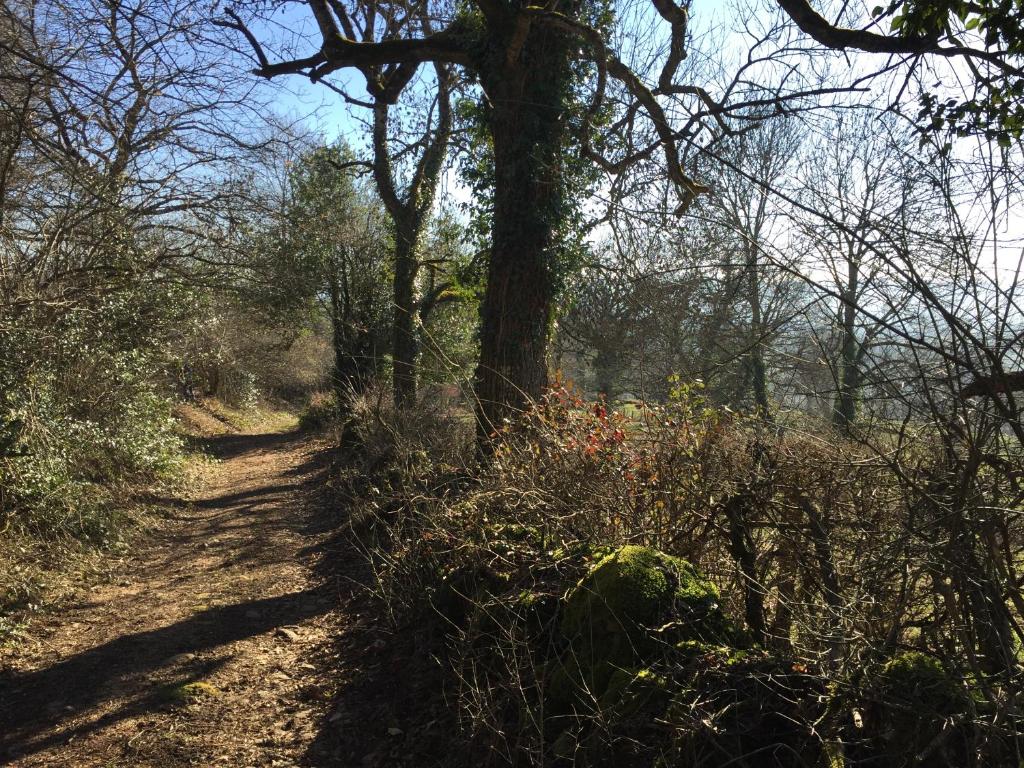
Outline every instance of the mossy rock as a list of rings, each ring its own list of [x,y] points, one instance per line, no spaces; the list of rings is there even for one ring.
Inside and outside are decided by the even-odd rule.
[[[852,745],[850,754],[880,768],[892,768],[913,764],[918,755],[929,749],[924,765],[942,768],[966,764],[966,735],[963,725],[937,742],[938,735],[968,709],[968,696],[964,688],[945,671],[938,659],[921,652],[908,652],[894,656],[868,677],[860,702],[861,727],[849,727],[848,740]]]
[[[729,635],[729,628],[720,608],[720,597],[717,589],[686,561],[643,546],[630,545],[619,548],[599,561],[567,597],[562,627],[567,639],[607,633],[625,633],[637,636],[673,622],[682,632],[680,639],[720,640]]]
[[[647,547],[631,545],[619,548],[599,561],[568,595],[562,613],[561,632],[569,647],[559,675],[574,678],[578,687],[593,699],[601,697],[616,670],[641,668],[670,650],[674,644],[686,640],[725,642],[736,633],[721,611],[718,591],[688,562]],[[563,702],[565,682],[555,677],[553,692],[556,705]]]
[[[734,649],[717,645],[693,643],[680,646],[681,659],[688,659],[680,669],[674,694],[664,718],[674,732],[661,764],[674,766],[730,764],[779,768],[803,768],[807,766],[828,765],[817,726],[825,710],[824,682],[803,665],[758,649]]]
[[[480,606],[493,596],[507,589],[509,585],[509,578],[483,565],[466,565],[455,570],[446,575],[436,590],[431,601],[433,607],[444,620],[449,628],[465,628],[472,619],[479,611]]]

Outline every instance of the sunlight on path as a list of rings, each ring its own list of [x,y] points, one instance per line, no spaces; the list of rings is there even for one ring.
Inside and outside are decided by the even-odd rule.
[[[0,673],[0,766],[176,766],[180,765],[295,766],[313,738],[331,692],[321,686],[317,662],[338,618],[330,613],[337,600],[331,586],[319,582],[312,570],[327,529],[312,490],[318,452],[296,433],[235,434],[228,432],[205,440],[207,452],[220,459],[206,470],[203,487],[190,498],[167,500],[167,522],[116,584],[92,588],[61,613],[39,623],[35,636]]]

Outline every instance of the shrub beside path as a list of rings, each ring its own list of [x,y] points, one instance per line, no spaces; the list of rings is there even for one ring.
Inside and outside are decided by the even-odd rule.
[[[166,510],[164,521],[115,582],[87,589],[61,611],[35,621],[29,637],[15,648],[0,648],[0,764],[25,768],[47,766],[287,766],[307,764],[337,689],[333,640],[342,630],[348,585],[319,565],[333,525],[316,489],[323,448],[299,433],[242,434],[229,431],[199,441],[212,457],[197,488],[185,496],[160,501]]]

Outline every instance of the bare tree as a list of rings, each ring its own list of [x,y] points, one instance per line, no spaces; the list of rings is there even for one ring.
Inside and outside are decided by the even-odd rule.
[[[195,266],[210,238],[229,229],[234,207],[244,205],[244,185],[225,183],[238,174],[261,143],[252,138],[261,122],[261,102],[250,83],[244,85],[218,46],[208,40],[209,23],[194,3],[145,0],[130,4],[83,0],[73,11],[46,4],[4,5],[3,24],[19,33],[5,40],[5,100],[21,98],[22,106],[4,149],[4,289],[10,307],[47,306],[51,311],[97,292],[126,276],[168,279],[177,270]],[[20,184],[15,195],[11,185],[18,174],[33,182]]]
[[[814,256],[803,268],[813,284],[832,286],[825,301],[835,307],[833,330],[819,337],[819,355],[829,362],[834,382],[832,397],[832,420],[837,429],[848,435],[853,426],[874,346],[888,319],[899,313],[909,294],[890,266],[897,253],[914,253],[923,274],[933,260],[932,244],[920,235],[937,224],[934,201],[921,174],[900,161],[898,144],[914,141],[909,132],[900,130],[893,120],[868,112],[839,114],[829,131],[807,153],[801,177],[803,188],[799,198],[805,212],[799,219],[800,245]],[[874,305],[879,315],[872,317],[862,311]]]
[[[785,237],[784,229],[788,223],[786,206],[774,196],[791,179],[804,137],[801,128],[793,118],[767,118],[750,130],[720,141],[708,163],[707,175],[712,191],[709,197],[711,213],[731,232],[738,262],[735,278],[741,283],[740,291],[749,313],[746,361],[754,405],[767,417],[773,410],[769,390],[766,357],[781,327],[793,318],[796,288],[786,271],[778,268],[778,263],[790,265],[796,260]],[[735,270],[724,252],[726,274]]]
[[[577,154],[613,175],[659,152],[665,156],[664,168],[684,207],[706,189],[683,168],[680,147],[695,138],[705,124],[720,122],[741,103],[750,106],[749,94],[737,86],[771,54],[750,56],[719,100],[698,84],[684,83],[689,3],[654,2],[655,13],[666,25],[667,47],[651,60],[626,64],[616,46],[620,42],[598,10],[571,4],[548,8],[483,1],[454,13],[440,5],[427,12],[440,20],[437,31],[420,27],[420,15],[401,4],[371,5],[378,23],[364,25],[360,35],[353,20],[353,9],[343,3],[309,0],[320,38],[316,53],[272,62],[257,38],[236,14],[226,22],[249,40],[263,77],[300,73],[317,82],[344,68],[380,67],[381,87],[389,93],[402,91],[425,61],[460,66],[481,84],[487,132],[494,151],[494,192],[491,251],[482,313],[481,354],[476,387],[482,436],[492,431],[511,412],[542,392],[547,378],[547,346],[556,282],[554,255],[565,220],[567,187],[573,176],[567,164]],[[759,96],[753,101],[783,109],[787,102],[821,93],[821,89],[786,86],[770,97]],[[618,117],[609,130],[614,138],[595,142],[595,120],[607,108]],[[676,128],[662,103],[672,101],[680,119]],[[783,26],[775,25],[765,32],[765,41],[778,38]],[[589,100],[579,95],[584,81],[590,88]],[[650,131],[637,130],[644,116]]]

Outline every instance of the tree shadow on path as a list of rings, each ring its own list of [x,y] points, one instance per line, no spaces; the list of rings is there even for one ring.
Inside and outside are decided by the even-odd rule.
[[[176,656],[208,650],[325,613],[332,603],[323,587],[284,595],[211,608],[172,625],[117,638],[45,668],[21,673],[0,670],[0,766],[6,757],[25,756],[104,727],[117,720],[164,707],[167,703],[162,688],[147,681],[152,672],[176,667]],[[124,693],[125,688],[138,693],[117,710],[91,721],[75,725],[73,721],[79,716]],[[192,666],[189,679],[212,670],[207,658],[205,667]],[[50,734],[40,739],[34,736],[41,733]]]
[[[207,437],[197,437],[189,438],[188,442],[191,447],[202,451],[219,460],[227,460],[258,451],[275,451],[286,447],[302,439],[302,433],[295,431],[287,431],[262,434],[243,434],[229,433]]]
[[[173,623],[132,633],[100,616],[98,623],[108,622],[106,636],[117,636],[36,669],[18,670],[0,664],[0,767],[108,728],[123,720],[163,710],[169,706],[169,688],[206,678],[234,657],[230,649],[221,647],[327,614],[336,604],[335,586],[315,578],[318,585],[272,597],[247,597],[236,593],[234,603],[209,607]],[[228,490],[212,498],[187,502],[171,499],[150,499],[169,510],[174,527],[157,535],[150,568],[166,576],[166,587],[193,575],[180,567],[198,552],[211,563],[230,555],[232,564],[254,556],[248,549],[257,544],[265,554],[258,563],[272,568],[285,553],[274,552],[277,532],[287,529],[304,536],[323,528],[319,509],[305,502],[304,493],[313,486],[319,459],[313,452],[283,471],[260,458],[238,477],[250,487]],[[248,454],[286,451],[306,438],[299,432],[258,435],[226,434],[194,441],[194,445],[224,461]],[[316,557],[316,542],[309,548],[288,549],[292,557]],[[90,605],[76,607],[88,621]],[[271,582],[258,589],[279,589]]]

